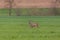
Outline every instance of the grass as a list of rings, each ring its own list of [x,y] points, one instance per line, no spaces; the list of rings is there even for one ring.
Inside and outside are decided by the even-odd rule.
[[[60,16],[48,16],[50,17],[46,16],[30,16],[32,17],[28,16],[0,16],[0,40],[60,40]],[[28,22],[30,19],[34,21],[39,23],[39,28],[30,28],[28,24]]]

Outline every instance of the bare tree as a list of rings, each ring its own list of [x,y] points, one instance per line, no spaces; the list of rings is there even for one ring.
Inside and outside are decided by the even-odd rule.
[[[21,9],[20,8],[16,8],[16,15],[19,16],[21,15]]]
[[[60,3],[60,0],[55,0],[53,8],[53,13],[54,11],[55,16],[59,14],[57,7],[57,3]]]
[[[12,10],[12,2],[13,4],[14,0],[8,0],[9,4],[9,16],[11,16]]]

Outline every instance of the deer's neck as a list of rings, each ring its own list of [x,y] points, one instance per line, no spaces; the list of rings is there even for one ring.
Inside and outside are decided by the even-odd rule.
[[[29,22],[29,24],[32,24],[34,22]]]

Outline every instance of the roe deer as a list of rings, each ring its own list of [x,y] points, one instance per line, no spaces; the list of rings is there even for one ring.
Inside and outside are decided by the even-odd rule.
[[[30,27],[34,28],[32,27],[38,27],[38,23],[32,22],[30,19],[29,22]]]

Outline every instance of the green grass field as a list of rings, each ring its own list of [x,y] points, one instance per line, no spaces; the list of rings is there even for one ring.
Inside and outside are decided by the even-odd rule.
[[[51,16],[53,17],[49,16],[50,17],[46,16],[30,16],[32,17],[28,16],[0,16],[0,40],[60,40],[60,16]],[[30,19],[34,21],[34,22],[38,22],[39,24],[39,28],[30,28],[29,24],[28,23],[28,22]]]

